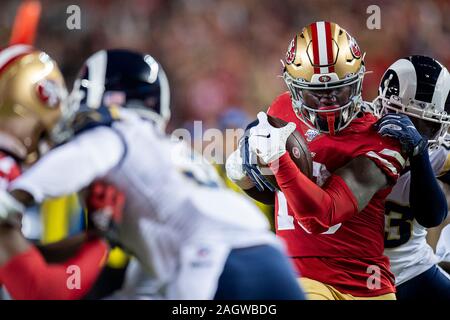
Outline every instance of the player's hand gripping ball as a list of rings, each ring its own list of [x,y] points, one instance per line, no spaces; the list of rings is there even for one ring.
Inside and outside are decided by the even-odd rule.
[[[258,115],[258,124],[250,129],[250,134],[249,141],[250,151],[257,155],[258,159],[258,165],[264,177],[279,190],[273,171],[268,168],[268,164],[272,164],[276,161],[287,151],[291,158],[302,173],[311,179],[312,177],[312,161],[311,154],[305,141],[296,128],[295,124],[291,122],[289,123],[281,119],[260,112]]]

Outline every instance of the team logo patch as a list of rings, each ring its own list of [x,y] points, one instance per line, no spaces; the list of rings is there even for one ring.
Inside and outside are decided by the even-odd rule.
[[[308,129],[305,134],[305,139],[306,137],[307,142],[311,142],[314,139],[319,135],[319,131],[317,130],[312,129]]]
[[[294,37],[291,41],[288,48],[286,55],[286,59],[285,59],[287,64],[291,64],[294,62],[296,54],[296,38]]]
[[[319,77],[318,80],[323,83],[328,82],[331,80],[331,77],[327,75],[323,75]]]
[[[361,56],[361,51],[358,45],[353,37],[350,37],[349,41],[350,45],[350,47],[352,54],[355,58],[360,58]]]
[[[58,85],[55,81],[47,79],[45,79],[37,83],[36,88],[36,92],[39,99],[46,105],[52,108],[56,107],[60,103],[61,99]]]

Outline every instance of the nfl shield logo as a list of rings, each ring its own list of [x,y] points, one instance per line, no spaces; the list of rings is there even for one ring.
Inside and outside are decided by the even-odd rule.
[[[305,134],[305,139],[306,137],[307,142],[310,142],[319,135],[319,131],[317,130],[312,129],[308,129]]]

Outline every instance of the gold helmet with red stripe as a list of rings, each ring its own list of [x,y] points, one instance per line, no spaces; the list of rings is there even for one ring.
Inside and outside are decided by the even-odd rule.
[[[320,21],[306,27],[291,40],[284,63],[284,72],[283,77],[290,92],[295,113],[301,120],[311,128],[327,133],[334,134],[348,125],[356,115],[362,102],[361,93],[363,78],[365,71],[363,56],[359,47],[354,38],[340,26],[332,22]]]
[[[31,162],[36,159],[39,154],[40,142],[51,142],[53,130],[61,118],[67,96],[67,91],[63,77],[55,61],[45,53],[27,45],[12,45],[0,51],[0,149],[7,151],[20,160]]]

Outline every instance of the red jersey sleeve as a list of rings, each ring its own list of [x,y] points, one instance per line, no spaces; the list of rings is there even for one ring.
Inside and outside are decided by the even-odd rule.
[[[13,299],[24,300],[71,300],[80,299],[88,292],[95,282],[105,263],[107,255],[107,244],[102,240],[98,239],[94,239],[84,243],[75,255],[64,263],[50,264],[46,262],[36,247],[32,246],[27,250],[15,256],[0,268],[0,281],[2,281]]]
[[[277,97],[272,103],[267,110],[267,114],[283,119],[288,119],[292,117],[292,103],[290,97],[290,93],[286,92]]]
[[[374,162],[383,172],[388,178],[390,184],[395,184],[398,178],[405,166],[406,162],[405,157],[401,153],[399,144],[395,139],[381,137],[375,132],[372,134],[374,135],[373,139],[377,142],[373,144],[373,147],[368,150],[363,150],[365,151],[358,156],[364,156],[368,158]]]
[[[293,211],[295,216],[307,232],[318,234],[326,231],[332,226],[343,222],[349,219],[358,212],[357,200],[342,178],[336,175],[330,177],[322,188],[317,185],[305,176],[296,166],[287,152],[278,161],[270,164],[271,168],[276,171],[275,176],[278,183]]]

